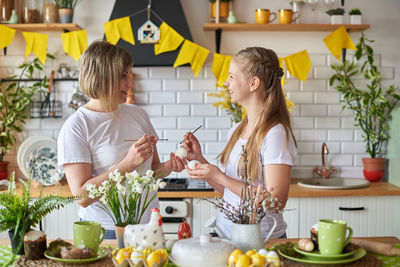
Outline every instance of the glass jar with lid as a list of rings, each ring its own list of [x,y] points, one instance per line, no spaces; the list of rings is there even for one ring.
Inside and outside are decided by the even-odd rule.
[[[0,21],[7,21],[10,19],[13,8],[14,10],[15,3],[14,5],[14,0],[0,0]]]
[[[43,23],[54,23],[58,22],[58,8],[54,0],[44,0],[43,2],[42,15],[43,19]]]
[[[24,0],[23,9],[23,22],[26,23],[40,23],[41,21],[41,15],[42,1],[40,0]]]

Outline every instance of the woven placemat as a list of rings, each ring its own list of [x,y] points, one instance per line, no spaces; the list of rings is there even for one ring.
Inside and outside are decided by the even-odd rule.
[[[46,258],[38,260],[29,260],[24,256],[23,256],[14,262],[14,267],[27,267],[25,266],[34,267],[75,267],[78,265],[74,265],[57,262]],[[114,266],[114,265],[111,258],[111,253],[113,249],[109,248],[105,248],[103,249],[107,252],[107,256],[103,259],[92,263],[86,264],[81,264],[78,266],[83,267],[110,267]]]

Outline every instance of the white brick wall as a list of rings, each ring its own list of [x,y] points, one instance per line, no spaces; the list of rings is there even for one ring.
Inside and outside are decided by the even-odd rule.
[[[228,131],[232,125],[229,115],[223,110],[219,110],[211,105],[218,99],[206,95],[210,92],[216,92],[215,83],[211,70],[211,65],[207,65],[200,72],[196,79],[190,67],[182,67],[175,69],[171,67],[135,67],[133,70],[136,75],[135,102],[147,111],[160,138],[168,138],[169,142],[159,142],[158,149],[161,159],[168,159],[169,153],[175,151],[184,134],[201,124],[205,125],[196,134],[202,145],[203,153],[213,162],[225,145]],[[310,54],[313,65],[308,80],[304,83],[291,76],[284,88],[287,92],[289,97],[298,106],[292,112],[295,133],[298,143],[298,154],[292,173],[293,177],[311,177],[313,167],[321,164],[321,145],[323,141],[327,143],[330,153],[327,157],[327,162],[338,169],[335,175],[351,177],[362,177],[362,169],[361,158],[366,155],[360,129],[353,125],[353,112],[346,109],[341,113],[340,94],[333,88],[329,87],[329,77],[333,73],[329,66],[330,62],[337,60],[326,54]],[[24,132],[18,135],[18,145],[27,137],[33,135],[44,135],[56,138],[60,128],[67,116],[73,112],[67,105],[72,94],[74,86],[78,86],[78,82],[56,82],[57,99],[64,101],[64,119],[37,119],[27,120]],[[22,56],[6,56],[0,55],[0,77],[15,73],[17,65],[23,60]],[[383,83],[396,80],[394,68],[381,66],[383,77]],[[11,168],[17,168],[16,157],[17,146],[6,158],[11,161]],[[60,60],[55,66],[62,62],[67,62],[64,55],[59,55]],[[178,174],[174,173],[170,177],[185,177],[185,173]],[[375,58],[380,63],[380,55]]]

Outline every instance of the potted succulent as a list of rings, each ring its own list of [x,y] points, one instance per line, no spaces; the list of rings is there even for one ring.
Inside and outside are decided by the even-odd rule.
[[[362,24],[362,14],[360,10],[356,8],[352,9],[351,9],[349,13],[350,17],[350,23],[353,24]]]
[[[80,0],[55,0],[56,4],[58,7],[59,16],[61,24],[62,23],[72,23],[74,10],[79,1]]]
[[[327,11],[326,12],[331,18],[331,24],[343,24],[343,19],[345,11],[343,8],[332,8],[334,9],[330,9]]]
[[[0,231],[8,230],[12,246],[13,255],[12,262],[15,258],[15,255],[24,254],[23,243],[23,238],[26,232],[40,222],[42,218],[51,213],[53,210],[61,208],[74,201],[77,197],[63,197],[55,194],[45,195],[41,195],[34,200],[30,193],[31,183],[31,178],[26,182],[19,178],[19,182],[21,185],[21,194],[18,194],[14,177],[16,172],[12,172],[10,179],[10,183],[6,192],[0,194],[0,206],[3,206],[0,210]]]
[[[35,71],[43,72],[43,65],[36,57],[33,61],[25,62],[18,67],[21,71],[18,81],[6,82],[0,81],[0,179],[4,179],[8,178],[8,162],[4,160],[6,153],[11,150],[16,141],[15,133],[22,132],[21,124],[25,122],[27,109],[30,105],[31,99],[35,92],[41,88],[47,88],[49,80],[46,76],[42,80],[29,85],[24,85],[19,82],[23,78],[32,79]],[[16,75],[7,78],[8,80],[17,78]],[[54,56],[48,54],[47,57],[54,59]]]
[[[363,158],[364,169],[363,171],[365,178],[371,181],[379,181],[383,176],[385,159],[382,158],[383,152],[383,147],[388,138],[388,124],[391,118],[391,113],[400,100],[399,89],[392,85],[387,88],[383,88],[381,81],[382,77],[380,72],[374,61],[374,51],[370,45],[373,41],[366,38],[363,32],[356,47],[355,60],[351,62],[345,61],[340,64],[332,64],[331,67],[336,73],[330,78],[330,85],[335,87],[339,92],[343,94],[342,105],[342,109],[347,108],[354,111],[355,115],[355,126],[359,126],[363,133],[362,137],[366,144],[366,152],[371,158]],[[366,83],[355,82],[355,79],[361,75],[364,78]]]
[[[234,0],[219,0],[219,17],[222,18],[226,18],[228,17],[230,8],[229,7],[229,2],[231,2]],[[216,9],[217,5],[216,0],[209,0],[210,4],[210,14],[212,19],[216,17]]]

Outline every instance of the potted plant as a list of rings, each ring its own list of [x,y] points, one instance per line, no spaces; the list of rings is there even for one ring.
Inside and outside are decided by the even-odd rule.
[[[355,115],[355,125],[360,127],[363,133],[362,137],[366,144],[366,151],[370,158],[363,158],[364,168],[364,176],[371,181],[376,181],[382,178],[384,174],[384,164],[385,160],[382,156],[384,143],[388,140],[388,124],[391,118],[391,113],[398,103],[400,99],[399,89],[392,85],[387,88],[383,88],[381,84],[381,74],[374,62],[374,51],[370,45],[373,41],[366,38],[363,32],[357,45],[357,51],[355,54],[355,61],[350,62],[346,61],[340,64],[332,64],[331,67],[336,73],[330,78],[330,86],[334,85],[337,90],[343,94],[342,105],[342,109],[347,108],[354,111]],[[361,76],[365,78],[366,84],[355,82],[356,77]]]
[[[74,9],[79,1],[80,0],[53,0],[55,1],[57,6],[58,6],[58,9],[60,21],[62,23],[72,23]]]
[[[31,178],[26,182],[19,178],[19,182],[21,185],[21,194],[18,195],[15,180],[15,172],[12,172],[10,179],[10,183],[6,192],[0,194],[0,206],[2,207],[0,210],[0,231],[8,230],[14,256],[12,260],[15,260],[15,255],[24,254],[23,245],[23,238],[26,232],[42,220],[46,215],[50,214],[53,210],[61,208],[74,201],[77,197],[63,197],[55,194],[45,195],[40,194],[38,198],[33,199],[30,192],[31,182]]]
[[[360,10],[356,8],[352,9],[351,9],[349,13],[350,17],[350,23],[353,24],[362,24],[362,14]]]
[[[21,71],[18,81],[6,82],[0,81],[0,179],[4,179],[8,178],[8,166],[9,162],[3,160],[7,152],[11,150],[16,141],[15,133],[22,132],[21,126],[25,121],[26,117],[26,111],[30,104],[31,99],[35,92],[41,88],[47,88],[49,80],[45,75],[43,80],[36,82],[30,85],[24,85],[19,82],[23,78],[32,79],[35,71],[43,72],[43,65],[36,57],[33,61],[25,62],[18,67]],[[16,75],[7,78],[8,80],[17,78]],[[54,56],[47,54],[49,58],[54,59]],[[2,85],[7,84],[7,87]]]
[[[345,11],[343,8],[332,8],[334,9],[330,9],[327,11],[326,12],[331,18],[331,24],[343,24],[343,19]]]
[[[219,0],[219,17],[222,18],[226,18],[228,17],[230,8],[229,7],[229,2],[231,2],[234,0]],[[217,1],[215,0],[209,0],[210,6],[210,11],[211,19],[215,18],[217,13],[216,8],[217,10]]]

